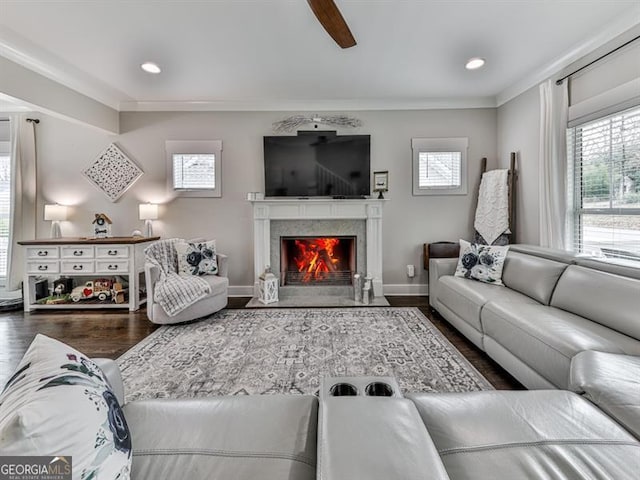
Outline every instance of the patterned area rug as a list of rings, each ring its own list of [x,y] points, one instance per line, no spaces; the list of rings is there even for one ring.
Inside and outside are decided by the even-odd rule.
[[[161,327],[118,359],[123,375],[127,401],[145,398],[171,397],[175,398],[251,394],[314,394],[323,376],[395,376],[403,392],[452,392],[486,390],[494,388],[416,308],[379,308],[277,309],[224,310],[204,320],[182,325]]]

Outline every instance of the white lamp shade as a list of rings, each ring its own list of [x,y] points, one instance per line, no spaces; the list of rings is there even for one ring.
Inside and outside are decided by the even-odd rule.
[[[156,204],[146,203],[148,204],[139,204],[139,220],[156,220],[158,217],[158,205]]]
[[[62,205],[54,204],[48,204],[44,206],[44,220],[49,221],[65,221],[67,218],[67,207]]]

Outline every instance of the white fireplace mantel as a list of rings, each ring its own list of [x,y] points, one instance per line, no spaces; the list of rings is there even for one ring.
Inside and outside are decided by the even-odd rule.
[[[366,226],[366,259],[367,273],[373,277],[375,296],[382,296],[383,291],[382,270],[382,219],[383,207],[385,200],[375,199],[295,199],[268,199],[251,201],[253,207],[254,229],[254,271],[256,282],[258,277],[264,270],[265,266],[270,265],[271,253],[270,237],[271,232],[269,223],[273,220],[365,220]]]

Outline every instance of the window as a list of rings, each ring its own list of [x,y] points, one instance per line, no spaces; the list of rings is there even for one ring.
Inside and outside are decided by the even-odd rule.
[[[419,174],[418,181],[420,189],[429,188],[459,188],[461,184],[461,152],[419,152]]]
[[[568,151],[570,167],[570,199],[573,208],[571,241],[576,251],[634,262],[640,262],[640,106],[576,126],[568,130]]]
[[[11,172],[10,149],[10,142],[4,141],[0,141],[0,284],[4,284],[4,279],[7,273],[9,235],[10,213],[11,189]]]
[[[413,195],[434,195],[467,194],[467,164],[466,159],[468,142],[468,138],[443,138],[419,139],[412,139],[413,159]]]
[[[178,196],[205,197],[221,197],[221,161],[222,141],[166,141],[167,163],[167,179],[168,187],[172,194]]]
[[[215,188],[215,154],[173,154],[173,173],[174,189],[179,190],[206,189]]]

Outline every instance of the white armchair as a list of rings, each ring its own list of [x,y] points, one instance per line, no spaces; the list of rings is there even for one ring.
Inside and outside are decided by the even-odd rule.
[[[200,318],[214,313],[226,307],[228,300],[228,257],[223,254],[217,254],[218,271],[218,275],[205,275],[200,277],[210,285],[211,289],[210,295],[198,301],[184,310],[173,316],[169,316],[162,307],[162,306],[154,301],[154,287],[160,275],[160,271],[158,267],[148,262],[145,263],[145,270],[147,297],[147,315],[150,321],[157,324],[172,324],[184,322]]]

